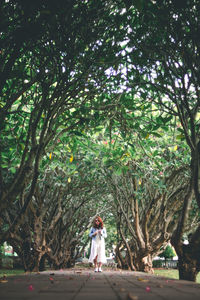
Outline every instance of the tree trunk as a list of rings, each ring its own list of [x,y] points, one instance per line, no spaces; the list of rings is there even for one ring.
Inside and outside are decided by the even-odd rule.
[[[196,282],[196,277],[198,273],[198,264],[196,260],[190,258],[190,260],[186,259],[185,258],[183,254],[183,257],[180,257],[179,255],[179,260],[178,264],[179,268],[179,279],[181,280],[185,280],[192,281]]]
[[[168,268],[167,258],[165,258],[165,268]]]
[[[10,245],[12,246],[14,250],[18,255],[23,265],[24,270],[27,271],[33,272],[37,272],[41,271],[40,266],[41,260],[43,256],[44,256],[46,252],[46,248],[42,250],[40,250],[34,249],[34,244],[32,244],[30,240],[27,237],[17,248],[16,243],[17,242],[11,239],[9,241]]]
[[[45,254],[45,252],[40,252],[36,253],[32,259],[32,264],[33,268],[32,270],[33,272],[37,272],[42,271],[42,267],[41,260],[42,258]]]
[[[122,269],[122,264],[120,259],[118,255],[119,254],[116,254],[116,258],[117,266],[118,268]]]
[[[47,257],[46,254],[42,256],[40,261],[39,264],[39,271],[45,271],[45,266]]]
[[[115,250],[117,263],[118,264],[117,266],[122,269],[127,269],[127,267],[125,259],[123,257],[119,248],[119,246],[118,244]]]
[[[174,246],[179,259],[178,263],[179,275],[179,279],[183,280],[187,280],[196,282],[196,277],[198,273],[200,270],[200,250],[199,252],[200,247],[200,243],[199,241],[194,239],[194,240],[190,241],[190,243],[186,245],[180,242],[176,244],[174,242]],[[199,233],[200,226],[196,232],[196,233],[200,234]]]
[[[47,255],[49,259],[51,262],[52,267],[57,270],[59,269],[63,269],[72,267],[74,264],[74,260],[71,254],[70,247],[66,249],[61,249],[61,248],[53,253],[52,252],[54,251],[49,252]]]
[[[151,255],[147,255],[146,257],[139,257],[139,256],[135,258],[134,264],[136,267],[138,272],[139,271],[147,273],[154,274],[153,266],[152,262],[152,258]]]

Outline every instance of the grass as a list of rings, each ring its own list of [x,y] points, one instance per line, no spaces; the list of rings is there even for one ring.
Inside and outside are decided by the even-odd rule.
[[[24,273],[24,270],[20,269],[11,270],[9,269],[0,269],[0,277],[3,277],[5,274],[6,278],[8,276],[16,275],[19,275]]]
[[[179,279],[178,270],[174,269],[154,269],[154,271],[155,275],[162,276],[175,279]],[[197,281],[195,282],[200,283],[200,274],[199,272],[197,276]]]

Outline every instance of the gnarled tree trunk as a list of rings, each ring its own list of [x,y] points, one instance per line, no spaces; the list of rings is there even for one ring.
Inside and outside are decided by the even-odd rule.
[[[175,241],[173,239],[173,243],[176,251],[179,258],[178,268],[179,270],[179,279],[192,281],[196,282],[196,277],[198,273],[199,271],[200,273],[200,225],[195,232],[193,234],[190,240],[188,245],[183,244],[181,240]]]
[[[193,258],[188,256],[187,254],[184,254],[179,256],[179,261],[178,265],[179,269],[179,279],[184,280],[192,281],[196,282],[196,278],[198,273],[200,270],[200,262]]]
[[[139,257],[139,256],[135,258],[134,262],[137,268],[137,270],[148,273],[153,274],[154,274],[153,266],[152,261],[152,256],[150,255],[148,255],[144,257]]]

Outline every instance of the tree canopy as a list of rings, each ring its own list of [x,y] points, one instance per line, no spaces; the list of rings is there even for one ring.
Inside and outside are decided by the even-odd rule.
[[[0,50],[0,188],[0,241],[9,240],[21,256],[27,269],[39,268],[47,257],[57,268],[72,263],[68,256],[74,259],[84,248],[86,240],[84,233],[91,224],[91,219],[99,212],[107,219],[110,214],[116,233],[115,242],[118,264],[134,269],[151,270],[151,261],[154,255],[161,251],[161,246],[171,239],[179,258],[180,278],[194,280],[200,269],[199,260],[200,235],[199,214],[200,203],[199,180],[200,158],[199,154],[200,144],[199,58],[200,40],[198,35],[200,7],[199,0],[179,1],[175,0],[157,1],[78,0],[36,1],[28,2],[24,0],[14,1],[1,1],[0,35],[1,39]],[[190,234],[189,246],[182,245],[182,237]],[[126,256],[121,255],[126,248]],[[66,247],[62,253],[63,243]]]

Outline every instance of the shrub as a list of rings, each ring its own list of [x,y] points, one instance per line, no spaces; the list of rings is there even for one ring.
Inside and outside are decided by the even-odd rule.
[[[153,268],[161,268],[162,266],[162,261],[160,260],[154,260],[153,263]]]

